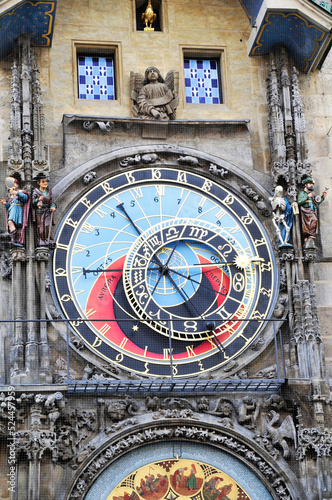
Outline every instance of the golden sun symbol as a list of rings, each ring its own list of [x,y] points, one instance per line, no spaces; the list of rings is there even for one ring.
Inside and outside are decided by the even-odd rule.
[[[242,269],[246,268],[250,263],[250,259],[249,258],[246,254],[238,254],[235,259],[234,263],[237,268]]]

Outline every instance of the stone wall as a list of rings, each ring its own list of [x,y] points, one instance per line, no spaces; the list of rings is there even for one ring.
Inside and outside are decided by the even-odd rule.
[[[74,113],[89,116],[129,117],[131,108],[130,91],[130,71],[143,73],[147,66],[156,65],[164,76],[169,70],[174,69],[180,72],[180,101],[177,113],[177,119],[189,119],[249,120],[256,169],[267,171],[269,159],[265,119],[267,109],[265,81],[267,68],[264,59],[248,59],[246,44],[248,33],[248,21],[239,3],[230,0],[206,1],[203,8],[200,2],[167,0],[163,2],[164,32],[147,33],[133,29],[134,19],[134,0],[111,1],[107,3],[92,1],[58,2],[53,42],[51,50],[38,49],[38,61],[46,113],[47,133],[46,138],[50,153],[52,170],[62,168],[62,115]],[[78,100],[76,96],[75,79],[75,45],[79,42],[90,44],[118,45],[118,100],[111,102]],[[225,104],[214,106],[186,105],[184,101],[184,90],[182,52],[186,48],[223,51],[223,77]],[[10,77],[8,64],[3,63],[4,75],[0,82],[6,86],[7,95]],[[7,100],[3,101],[5,109],[3,128],[6,138],[9,109],[4,103],[9,103],[9,94]],[[6,140],[4,140],[4,154],[6,158]]]

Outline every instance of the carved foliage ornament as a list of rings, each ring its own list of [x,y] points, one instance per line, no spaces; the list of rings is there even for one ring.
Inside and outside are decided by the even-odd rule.
[[[96,429],[96,413],[92,410],[71,410],[62,417],[57,429],[59,458],[65,462],[72,459],[86,443],[87,441],[92,435]]]
[[[318,428],[301,428],[298,433],[298,437],[299,443],[297,451],[297,457],[299,460],[303,460],[309,450],[313,450],[318,457],[326,456],[327,457],[331,455],[332,447],[332,431],[328,429],[319,430]]]
[[[57,454],[57,447],[55,446],[57,441],[56,433],[45,430],[38,430],[34,429],[29,431],[18,431],[15,435],[15,442],[16,448],[18,452],[22,451],[26,454],[29,460],[41,460],[42,457],[45,451],[48,450],[52,453],[52,460],[56,462]],[[19,454],[17,452],[16,456]]]

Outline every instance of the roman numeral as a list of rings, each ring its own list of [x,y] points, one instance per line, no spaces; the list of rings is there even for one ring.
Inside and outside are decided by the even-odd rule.
[[[72,218],[68,217],[65,222],[65,223],[71,227],[76,228],[78,224],[78,221],[74,221]]]
[[[83,226],[82,224],[81,232],[88,234],[89,234],[93,231],[95,227],[88,223],[89,222],[84,222]]]
[[[141,198],[143,197],[143,193],[141,188],[140,187],[136,187],[135,186],[134,191],[136,198]]]
[[[95,210],[95,213],[101,218],[103,218],[108,214],[102,210],[101,207],[97,207]]]
[[[124,337],[121,342],[119,346],[119,347],[124,348],[125,348],[126,343],[128,342],[128,338],[126,337]]]
[[[111,329],[111,326],[109,324],[105,323],[99,330],[99,333],[105,336],[107,332]]]
[[[193,357],[195,356],[195,352],[194,351],[193,346],[186,346],[186,350],[187,350],[188,357]]]

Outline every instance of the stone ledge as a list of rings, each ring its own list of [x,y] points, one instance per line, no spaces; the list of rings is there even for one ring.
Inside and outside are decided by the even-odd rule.
[[[149,120],[145,120],[138,118],[125,118],[68,114],[64,114],[62,122],[64,134],[70,134],[75,133],[75,128],[81,127],[83,131],[90,132],[93,130],[106,134],[110,134],[114,131],[121,129],[125,131],[128,131],[135,127],[140,129],[141,136],[144,138],[161,139],[166,139],[168,131],[175,131],[177,128],[188,127],[194,131],[198,129],[202,132],[202,128],[220,128],[224,132],[228,128],[234,130],[234,128],[245,128],[248,132],[250,119],[236,120],[171,120],[167,121]]]

